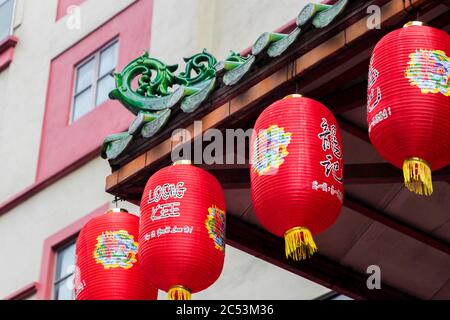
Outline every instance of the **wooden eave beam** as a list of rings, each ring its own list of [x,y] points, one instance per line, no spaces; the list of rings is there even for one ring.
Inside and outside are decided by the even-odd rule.
[[[285,259],[284,240],[241,220],[230,214],[227,217],[227,227],[226,236],[228,244],[238,249],[246,252],[286,270],[327,287],[335,291],[355,299],[394,300],[411,300],[417,298],[383,283],[380,290],[369,290],[366,284],[367,276],[349,268],[343,266],[338,263],[319,254],[317,254],[308,260],[300,262],[295,262]]]
[[[440,239],[439,239],[428,233],[418,229],[404,222],[399,220],[394,217],[372,207],[368,204],[346,195],[344,199],[344,206],[375,221],[414,239],[449,255],[450,253],[450,244]]]
[[[255,105],[268,105],[283,95],[292,92],[300,82],[300,88],[319,77],[328,77],[328,73],[339,67],[343,61],[347,61],[361,48],[367,48],[368,44],[374,44],[392,28],[401,26],[407,14],[403,9],[403,2],[399,0],[374,0],[365,2],[353,1],[340,19],[328,28],[311,30],[302,35],[299,41],[300,45],[294,45],[281,56],[274,59],[263,59],[257,62],[254,69],[239,83],[231,87],[223,86],[218,88],[204,104],[191,114],[180,113],[174,116],[162,131],[156,136],[151,139],[137,139],[127,152],[116,159],[110,161],[111,166],[116,169],[131,161],[141,154],[169,138],[175,129],[186,127],[193,123],[194,119],[200,119],[208,113],[213,113],[216,109],[228,104],[230,111],[230,116],[238,118]],[[373,4],[382,7],[382,18],[383,28],[379,30],[367,30],[366,22],[367,16],[366,7]],[[419,7],[427,1],[419,0],[413,0],[412,3]],[[407,2],[406,7],[411,5]]]
[[[401,170],[388,163],[366,163],[362,164],[346,164],[344,168],[344,177],[345,185],[376,184],[403,183],[403,176]],[[215,176],[223,186],[225,189],[250,188],[250,182],[249,169],[247,165],[230,167],[227,165],[216,165],[211,167],[207,165],[201,165],[200,167],[204,168]],[[450,165],[433,173],[433,181],[450,181]]]

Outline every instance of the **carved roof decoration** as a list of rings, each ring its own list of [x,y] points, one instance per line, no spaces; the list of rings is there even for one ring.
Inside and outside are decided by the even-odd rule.
[[[176,74],[179,65],[170,65],[149,56],[148,52],[132,61],[119,73],[114,73],[116,88],[110,92],[109,97],[119,102],[137,117],[130,125],[128,131],[111,135],[104,140],[101,151],[102,157],[111,161],[124,154],[129,147],[139,139],[152,139],[170,120],[171,115],[177,112],[192,113],[202,105],[214,91],[223,86],[233,86],[243,80],[253,69],[258,61],[265,59],[275,59],[300,40],[303,33],[311,29],[320,29],[330,26],[345,9],[349,0],[338,0],[334,5],[310,3],[301,10],[296,19],[296,26],[289,34],[264,32],[254,43],[250,55],[244,56],[232,51],[224,61],[219,61],[205,49],[200,53],[184,59],[185,63],[184,71]]]

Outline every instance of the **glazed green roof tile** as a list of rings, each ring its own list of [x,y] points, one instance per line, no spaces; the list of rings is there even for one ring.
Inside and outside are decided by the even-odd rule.
[[[157,59],[150,57],[147,52],[131,62],[119,73],[114,73],[116,88],[110,92],[109,97],[118,101],[131,112],[137,116],[131,124],[128,132],[120,133],[109,136],[104,141],[101,154],[103,158],[110,160],[115,159],[125,152],[133,144],[133,140],[142,138],[151,139],[170,121],[170,117],[174,108],[179,108],[182,112],[191,113],[198,109],[219,86],[233,86],[244,79],[258,60],[263,58],[276,59],[301,38],[302,31],[314,28],[324,28],[330,25],[345,9],[350,0],[338,0],[334,5],[316,4],[312,3],[305,6],[300,12],[296,19],[296,26],[289,34],[265,32],[257,39],[252,47],[252,54],[242,57],[239,53],[233,52],[223,61],[219,61],[205,49],[201,52],[185,59],[185,70],[177,74],[178,65],[169,65]],[[132,89],[133,81],[137,78],[138,89]]]

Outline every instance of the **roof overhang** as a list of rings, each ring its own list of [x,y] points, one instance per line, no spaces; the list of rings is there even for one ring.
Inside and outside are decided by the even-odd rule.
[[[426,24],[449,31],[449,3],[434,1],[373,0],[369,1],[353,1],[334,25],[323,29],[311,29],[302,35],[296,44],[275,60],[262,56],[242,81],[233,86],[220,86],[193,114],[179,113],[156,136],[147,140],[142,138],[134,143],[126,152],[110,162],[113,172],[106,180],[106,192],[138,205],[146,182],[151,175],[163,167],[171,164],[172,133],[175,129],[184,128],[190,132],[192,139],[186,143],[194,144],[205,130],[212,128],[223,130],[231,128],[250,129],[261,111],[275,101],[300,89],[302,94],[322,102],[334,113],[344,132],[344,145],[369,142],[367,131],[357,120],[353,121],[344,115],[356,110],[365,108],[368,64],[372,49],[384,35],[416,17],[417,12]],[[427,293],[411,292],[393,274],[382,286],[382,290],[369,290],[366,285],[366,274],[350,263],[343,263],[327,251],[299,264],[287,261],[284,256],[283,241],[258,227],[252,218],[245,219],[237,206],[235,212],[231,211],[227,223],[227,243],[269,262],[351,297],[362,299],[405,299],[425,297]],[[437,254],[450,254],[450,247],[447,241],[380,210],[374,205],[347,194],[344,205],[350,214],[358,215],[392,230],[401,237],[406,236],[433,250]],[[345,163],[345,186],[360,185],[382,185],[402,183],[402,172],[396,168],[370,156],[359,163]],[[226,190],[249,190],[248,164],[237,165],[201,165],[217,177]],[[380,6],[382,29],[367,30],[367,7],[372,4]],[[450,166],[433,174],[434,181],[450,182]],[[192,123],[196,120],[202,120],[202,132],[196,132]],[[351,222],[342,222],[342,228],[352,228]],[[335,241],[339,242],[339,232],[334,232]],[[286,31],[295,28],[293,24],[286,27]],[[322,249],[328,243],[324,236]],[[245,191],[242,199],[249,201]]]

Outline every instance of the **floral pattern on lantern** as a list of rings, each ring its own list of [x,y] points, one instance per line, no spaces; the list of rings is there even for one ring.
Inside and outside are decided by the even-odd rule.
[[[276,125],[273,125],[268,128],[259,132],[257,137],[254,142],[253,147],[255,151],[252,159],[253,163],[253,170],[259,174],[260,176],[266,174],[271,174],[279,168],[284,162],[284,158],[288,156],[289,153],[287,149],[291,139],[292,133],[285,132],[284,128],[281,128]]]
[[[426,50],[420,49],[409,55],[410,60],[409,65],[405,73],[406,78],[409,79],[411,84],[420,88],[423,94],[434,93],[440,93],[446,96],[450,96],[450,60],[444,51],[438,50]]]
[[[106,231],[97,237],[97,243],[93,254],[96,262],[103,265],[105,269],[114,268],[130,269],[137,261],[136,256],[138,249],[138,244],[134,239],[133,235],[128,234],[127,230],[120,230],[118,231]]]
[[[210,237],[214,242],[215,248],[221,251],[225,251],[225,211],[220,209],[215,206],[213,206],[208,209],[208,213],[209,213],[205,222],[206,229],[207,229]]]

